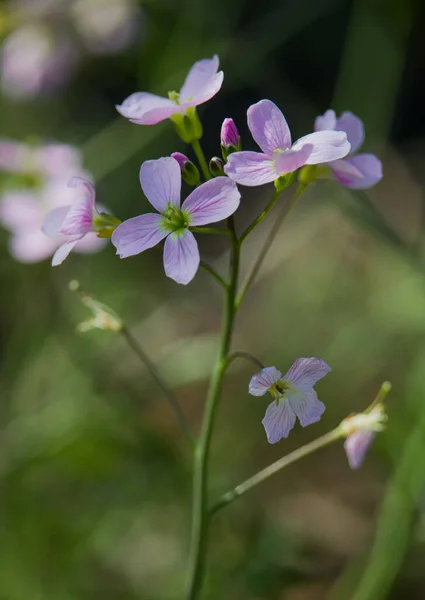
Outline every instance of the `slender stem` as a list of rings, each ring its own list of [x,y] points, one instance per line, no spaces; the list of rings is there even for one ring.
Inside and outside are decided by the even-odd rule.
[[[200,144],[199,140],[192,140],[192,147],[196,156],[204,176],[205,180],[211,179],[211,174],[209,170],[208,165],[206,161],[204,153]]]
[[[261,369],[265,368],[264,367],[263,363],[260,361],[255,357],[249,353],[245,352],[243,352],[237,351],[239,352],[234,352],[228,355],[227,362],[228,367],[234,360],[238,358],[242,358],[254,364]]]
[[[301,195],[305,189],[306,185],[300,184],[294,196],[284,208],[274,223],[272,228],[259,254],[238,295],[236,299],[236,309],[238,309],[242,302],[248,289],[254,280],[263,263],[264,260],[271,246],[281,227],[293,208],[297,203]]]
[[[240,238],[241,245],[248,236],[255,228],[268,214],[275,204],[281,192],[276,190],[271,199],[265,208],[247,228],[242,234]]]
[[[209,455],[214,422],[220,398],[223,380],[228,363],[227,358],[232,336],[235,314],[235,300],[239,269],[240,246],[234,230],[233,220],[229,217],[229,225],[232,230],[232,250],[230,270],[230,283],[226,291],[224,315],[219,353],[213,371],[208,392],[203,422],[199,441],[196,447],[193,488],[193,509],[191,543],[190,552],[188,574],[187,600],[197,600],[202,586],[205,562],[205,551],[207,542],[209,518],[208,513],[208,492],[207,488]]]
[[[210,516],[214,514],[256,486],[284,468],[321,448],[322,448],[343,437],[340,426],[331,431],[285,456],[278,460],[237,486],[232,490],[226,493],[211,507],[209,512]]]
[[[124,325],[120,332],[128,344],[144,364],[155,381],[162,390],[172,409],[179,423],[181,430],[193,447],[195,445],[195,441],[185,416],[181,408],[172,391],[168,386],[149,357],[129,330]]]
[[[203,269],[211,274],[225,289],[228,288],[228,283],[221,276],[217,271],[207,263],[201,260],[200,265]]]
[[[190,227],[190,232],[191,231],[195,233],[210,234],[224,234],[229,236],[233,235],[230,229],[226,228],[199,227],[193,226],[194,227]]]

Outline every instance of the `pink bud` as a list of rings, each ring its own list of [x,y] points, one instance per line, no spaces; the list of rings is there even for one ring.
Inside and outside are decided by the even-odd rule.
[[[238,130],[232,118],[226,118],[223,122],[221,129],[221,145],[225,147],[233,146],[235,149],[239,147],[240,142],[240,138]]]
[[[175,159],[178,163],[181,169],[183,170],[188,162],[190,162],[189,158],[185,155],[179,152],[175,152],[171,154],[171,157]]]

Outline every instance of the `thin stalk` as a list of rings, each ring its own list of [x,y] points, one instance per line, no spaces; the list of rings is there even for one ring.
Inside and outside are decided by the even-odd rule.
[[[200,144],[199,140],[193,140],[191,144],[200,166],[205,179],[206,180],[211,179],[211,174],[207,163],[205,157],[204,153]]]
[[[311,454],[317,450],[326,446],[343,437],[341,429],[342,428],[338,427],[331,431],[285,456],[278,460],[237,486],[232,490],[224,494],[210,509],[209,514],[212,516],[223,508],[273,475],[302,458]]]
[[[162,377],[154,364],[133,335],[124,325],[120,331],[120,332],[128,344],[139,358],[163,392],[167,400],[177,419],[183,433],[192,446],[195,446],[195,440],[185,416],[179,404],[172,391]]]
[[[256,277],[271,246],[281,227],[292,210],[297,203],[301,195],[305,189],[307,185],[300,184],[294,196],[284,208],[274,223],[272,228],[251,270],[242,286],[241,290],[238,294],[235,302],[237,310],[241,304],[250,286]]]
[[[237,351],[232,353],[228,355],[227,362],[228,367],[234,360],[238,358],[242,358],[254,364],[261,369],[265,368],[264,367],[263,363],[260,361],[255,357],[249,353]]]
[[[207,263],[201,260],[200,265],[203,269],[211,274],[225,289],[228,288],[228,284],[221,275],[218,274],[216,270]]]
[[[193,233],[212,234],[224,234],[229,236],[233,235],[230,229],[226,228],[201,227],[193,226],[194,227],[190,227],[190,231],[195,232]]]
[[[214,423],[221,393],[223,380],[227,366],[227,358],[232,336],[235,314],[235,300],[239,269],[240,247],[234,229],[233,220],[229,217],[229,225],[232,230],[232,249],[230,271],[230,283],[226,291],[225,305],[220,346],[209,387],[200,438],[195,450],[195,457],[193,491],[193,508],[191,542],[188,572],[187,600],[197,600],[202,586],[205,564],[205,553],[207,541],[209,520],[208,511],[208,492],[207,488],[209,459],[211,440]]]
[[[240,238],[240,243],[241,245],[248,236],[256,227],[268,214],[275,204],[281,192],[276,190],[271,199],[263,211],[256,218],[246,229],[242,234]]]

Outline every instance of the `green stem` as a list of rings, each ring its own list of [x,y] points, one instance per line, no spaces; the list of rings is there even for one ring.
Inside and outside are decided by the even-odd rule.
[[[208,392],[201,433],[195,452],[195,459],[193,489],[193,511],[191,541],[188,574],[187,600],[198,600],[203,580],[209,520],[208,509],[208,492],[207,488],[209,455],[214,422],[219,402],[223,380],[228,363],[227,359],[232,336],[235,314],[235,300],[239,269],[240,247],[234,229],[233,220],[229,217],[229,225],[232,231],[232,252],[230,270],[230,283],[226,291],[224,315],[219,353],[215,364]]]
[[[274,223],[272,228],[257,258],[240,291],[235,302],[237,310],[241,304],[250,286],[256,277],[271,246],[281,227],[292,210],[297,203],[300,197],[307,186],[306,184],[300,184],[295,194],[288,204],[284,208]]]
[[[201,260],[200,265],[203,269],[211,274],[225,289],[228,288],[228,283],[221,276],[217,271],[207,263]]]
[[[276,190],[271,199],[265,208],[247,228],[242,234],[240,238],[241,245],[248,236],[255,228],[268,214],[275,204],[281,192]]]
[[[183,433],[192,446],[195,446],[195,441],[185,416],[172,391],[168,386],[149,357],[145,352],[136,339],[124,325],[120,331],[120,332],[125,340],[148,370],[151,375],[163,392],[171,407],[179,423],[181,429]]]
[[[230,236],[234,235],[233,234],[231,230],[227,228],[222,228],[202,227],[198,227],[194,226],[189,228],[192,232],[196,233],[209,234],[224,234]]]
[[[205,179],[206,180],[211,179],[211,174],[209,170],[208,165],[206,161],[204,153],[200,144],[199,140],[193,140],[191,144],[200,166]]]
[[[283,457],[270,465],[222,496],[210,509],[209,514],[211,516],[253,488],[284,468],[320,449],[343,437],[340,426],[337,428]]]

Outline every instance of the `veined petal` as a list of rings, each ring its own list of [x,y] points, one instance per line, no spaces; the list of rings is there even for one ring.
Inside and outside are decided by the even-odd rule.
[[[292,144],[290,131],[287,123],[280,109],[270,100],[264,99],[249,107],[247,114],[249,128],[254,139],[264,153],[271,159],[274,151],[278,149],[286,149],[290,148]]]
[[[184,202],[181,209],[190,213],[190,224],[195,226],[218,222],[228,217],[236,211],[239,205],[241,195],[238,190],[236,184],[227,177],[217,177],[204,183],[193,191]]]
[[[298,150],[289,150],[277,154],[275,161],[275,167],[279,174],[288,173],[292,172],[304,165],[311,154],[313,150],[313,145],[309,144],[306,144]]]
[[[277,443],[280,439],[288,437],[289,433],[295,424],[296,416],[289,403],[286,399],[281,399],[278,406],[273,401],[267,408],[265,416],[262,421],[269,443]]]
[[[195,238],[190,231],[186,230],[171,233],[166,239],[164,249],[164,267],[166,275],[174,280],[178,283],[185,285],[189,283],[194,277],[198,269],[200,261],[200,257],[197,243]]]
[[[334,130],[336,127],[336,115],[334,110],[329,109],[322,115],[317,117],[315,121],[315,131],[330,130]]]
[[[92,183],[88,180],[82,177],[73,177],[68,183],[68,187],[75,188],[80,200],[86,200],[93,208],[95,205],[95,189]]]
[[[113,232],[111,241],[116,248],[120,258],[124,258],[135,255],[155,246],[167,236],[169,232],[162,227],[163,217],[158,214],[149,213],[129,219],[120,224]]]
[[[228,177],[237,183],[248,186],[259,186],[276,180],[279,176],[275,168],[273,160],[270,159],[264,154],[248,151],[236,152],[229,155],[227,164],[225,165],[224,170]]]
[[[358,469],[362,464],[368,449],[370,446],[375,436],[375,432],[370,430],[359,430],[348,436],[344,443],[344,447],[346,452],[349,464],[352,469]]]
[[[72,206],[69,205],[56,208],[48,213],[45,218],[41,228],[44,234],[49,237],[55,238],[61,235],[60,230],[65,219]]]
[[[82,199],[69,208],[59,229],[58,233],[61,235],[77,235],[81,234],[83,235],[93,230],[93,224],[94,208],[89,199]]]
[[[336,122],[335,130],[346,132],[348,140],[351,146],[350,153],[355,153],[359,147],[363,144],[365,136],[364,127],[362,120],[349,111],[344,111]]]
[[[173,157],[164,157],[156,160],[150,160],[143,163],[140,170],[140,181],[143,192],[152,206],[160,212],[165,211],[170,203],[180,208],[181,176],[181,171],[178,163]]]
[[[328,162],[341,158],[347,155],[350,150],[350,145],[347,139],[345,132],[339,131],[319,131],[305,136],[296,141],[292,147],[292,150],[298,150],[307,144],[313,144],[313,149],[310,155],[306,161],[306,164],[316,164]]]
[[[197,62],[192,66],[180,91],[180,104],[187,104],[195,106],[207,101],[217,93],[221,87],[223,79],[223,71],[217,72],[219,65],[219,58],[215,54],[212,59],[204,59]]]
[[[366,189],[372,187],[382,179],[382,163],[374,154],[359,154],[329,163],[336,180],[343,185],[353,189]]]
[[[321,416],[325,410],[325,406],[318,398],[314,388],[309,389],[293,390],[287,392],[287,396],[292,409],[298,418],[302,426],[305,427],[320,420]]]
[[[143,92],[136,92],[127,97],[121,105],[116,105],[117,111],[123,116],[127,118],[134,123],[142,125],[152,125],[160,122],[168,118],[175,113],[181,112],[181,108],[174,102],[166,98],[152,94]]]
[[[251,380],[249,384],[249,393],[254,396],[263,396],[268,390],[272,386],[278,381],[282,378],[282,373],[273,366],[264,368],[256,375],[252,376]]]
[[[67,257],[77,243],[81,238],[82,236],[76,239],[68,241],[61,245],[56,251],[53,256],[52,261],[52,266],[57,266],[61,264]]]
[[[298,358],[293,364],[285,375],[283,379],[298,386],[302,386],[311,387],[319,380],[332,370],[325,361],[315,358]]]

